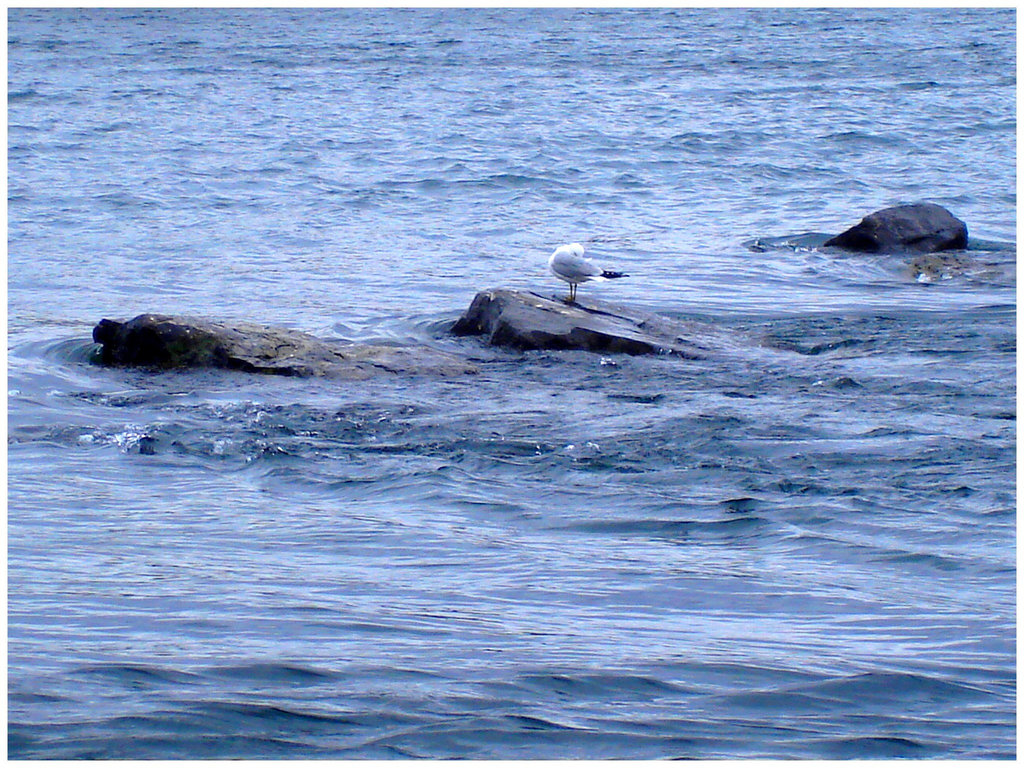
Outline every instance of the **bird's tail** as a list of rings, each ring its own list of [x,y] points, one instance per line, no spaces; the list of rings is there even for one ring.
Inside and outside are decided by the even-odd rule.
[[[606,270],[603,270],[601,277],[608,279],[614,279],[619,278],[628,277],[629,275],[625,273]]]

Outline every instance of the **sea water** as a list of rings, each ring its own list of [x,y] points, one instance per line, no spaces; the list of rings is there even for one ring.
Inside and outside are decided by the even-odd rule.
[[[1012,758],[1015,752],[1015,12],[1009,9],[317,10],[10,9],[8,16],[8,747],[11,758]],[[360,383],[268,377],[228,372],[107,369],[91,363],[93,324],[148,311],[283,325],[333,339],[432,346],[476,361],[477,375],[448,378],[384,375]],[[579,288],[588,297],[716,325],[735,348],[704,360],[497,349],[446,332],[480,289],[504,287],[565,295],[545,266],[552,248],[572,240],[629,279]],[[876,208],[926,200],[946,206],[970,227],[969,269],[917,279],[905,257],[845,255],[819,246]]]

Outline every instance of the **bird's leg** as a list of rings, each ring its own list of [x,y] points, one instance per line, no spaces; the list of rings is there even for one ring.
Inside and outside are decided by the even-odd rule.
[[[569,302],[574,304],[575,300],[576,290],[577,287],[575,283],[570,283],[570,291]]]

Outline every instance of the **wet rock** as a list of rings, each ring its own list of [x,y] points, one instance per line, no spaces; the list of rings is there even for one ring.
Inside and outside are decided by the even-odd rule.
[[[466,313],[453,325],[452,332],[457,335],[484,335],[489,344],[527,350],[581,350],[638,355],[651,354],[669,354],[691,359],[701,359],[719,350],[726,344],[720,332],[707,324],[670,319],[622,306],[590,299],[569,303],[530,292],[501,289],[479,291]]]
[[[948,250],[966,249],[968,245],[967,225],[941,206],[929,203],[922,203],[887,208],[868,215],[859,223],[841,234],[826,241],[824,245],[851,251],[871,253],[898,253],[902,252],[929,253]]]
[[[382,345],[363,345],[342,341],[327,341],[299,331],[244,322],[220,322],[197,317],[144,314],[126,322],[103,319],[93,330],[94,341],[102,345],[98,358],[102,364],[163,368],[212,367],[275,375],[363,379],[379,373],[453,375],[476,372],[473,365],[452,355],[425,347],[401,347]]]
[[[978,262],[961,255],[945,254],[924,254],[913,259],[908,266],[910,276],[919,282],[928,283],[951,279],[968,273],[979,268]]]

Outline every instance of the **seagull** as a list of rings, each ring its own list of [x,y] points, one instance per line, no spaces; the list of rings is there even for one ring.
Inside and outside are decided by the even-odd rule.
[[[559,246],[552,254],[549,260],[549,268],[556,277],[570,284],[570,293],[567,300],[570,304],[575,302],[577,284],[593,280],[598,281],[626,277],[625,273],[605,270],[590,259],[584,257],[584,247],[579,243],[572,243]]]

